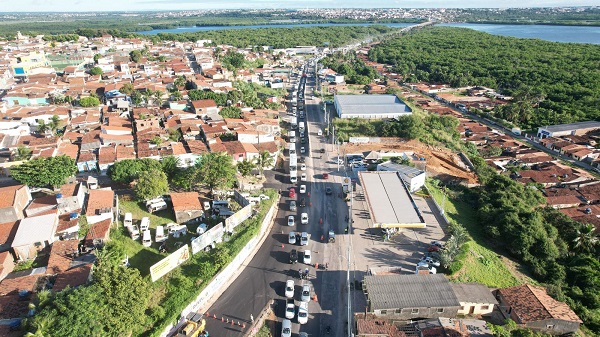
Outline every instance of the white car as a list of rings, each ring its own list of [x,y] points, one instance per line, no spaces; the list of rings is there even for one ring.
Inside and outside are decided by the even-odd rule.
[[[309,302],[310,300],[310,285],[308,284],[304,284],[302,287],[301,298],[301,302]]]
[[[306,185],[301,185],[299,191],[299,193],[306,193]]]
[[[308,233],[306,232],[302,232],[301,234],[300,241],[300,245],[305,246],[303,245],[308,245],[308,239],[309,241]]]
[[[288,223],[287,221],[288,226],[294,226],[295,224],[295,220],[293,215],[290,215],[288,218]]]
[[[298,307],[298,323],[301,324],[306,324],[308,320],[308,303],[306,302],[301,302]]]
[[[305,171],[307,168],[306,164],[301,164],[300,169],[303,171]]]
[[[281,336],[284,337],[291,337],[292,333],[291,334],[291,329],[292,325],[290,320],[288,319],[284,319],[282,323],[282,331]]]
[[[311,257],[312,255],[310,250],[305,250],[304,253],[303,258],[303,262],[308,265],[311,265]]]
[[[301,147],[300,149],[300,153],[305,153],[306,152],[305,147]]]
[[[297,183],[297,177],[295,176],[291,176],[290,178],[290,182],[294,184]]]
[[[288,298],[294,298],[294,287],[295,285],[293,280],[290,279],[286,281],[285,292],[285,297]]]
[[[318,136],[322,136],[323,133],[321,129],[319,129],[317,133]]]
[[[302,173],[301,176],[301,181],[307,181],[307,175],[306,173]]]
[[[207,229],[207,224],[203,223],[201,223],[197,228],[197,234],[201,235],[205,233]]]
[[[295,244],[296,242],[296,233],[292,231],[289,234],[288,243],[291,244]]]
[[[308,224],[308,214],[306,213],[302,213],[301,216],[301,224]]]
[[[286,310],[285,317],[290,320],[294,318],[295,314],[295,303],[293,299],[287,299],[286,304]]]

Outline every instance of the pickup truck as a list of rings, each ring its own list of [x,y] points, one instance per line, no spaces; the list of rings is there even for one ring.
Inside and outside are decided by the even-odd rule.
[[[295,303],[293,298],[288,298],[290,299],[286,299],[286,309],[285,316],[286,318],[291,320],[294,318],[295,314]]]

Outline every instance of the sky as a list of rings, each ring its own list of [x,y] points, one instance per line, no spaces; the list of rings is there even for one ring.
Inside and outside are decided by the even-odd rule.
[[[357,0],[299,0],[295,1],[285,0],[153,0],[131,0],[109,1],[85,0],[0,0],[0,12],[66,12],[107,11],[158,11],[181,10],[220,9],[255,9],[274,8],[278,9],[293,8],[425,8],[479,8],[492,7],[497,8],[520,7],[550,7],[573,6],[598,6],[598,0],[575,0],[571,1],[559,0],[501,0],[493,1],[471,0],[377,0],[373,1]]]

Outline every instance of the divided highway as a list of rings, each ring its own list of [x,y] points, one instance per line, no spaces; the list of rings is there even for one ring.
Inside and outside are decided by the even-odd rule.
[[[291,185],[287,159],[283,169],[271,173],[266,186],[281,190],[282,195],[272,231],[254,257],[237,278],[208,311],[210,315],[222,316],[246,324],[246,329],[213,319],[207,319],[207,329],[212,335],[227,337],[241,336],[248,331],[252,318],[257,318],[265,306],[273,300],[275,304],[275,312],[278,321],[276,336],[281,334],[281,322],[285,316],[285,284],[288,279],[294,279],[296,304],[299,304],[301,285],[308,282],[311,286],[311,300],[308,306],[309,316],[307,324],[300,325],[295,317],[292,321],[292,335],[297,337],[301,331],[311,336],[341,336],[344,332],[346,312],[343,305],[346,301],[344,288],[346,273],[346,252],[341,239],[345,224],[344,220],[348,213],[348,206],[339,195],[341,188],[339,184],[340,178],[330,176],[328,181],[323,179],[323,173],[332,173],[336,167],[331,159],[338,155],[331,153],[331,145],[327,146],[327,140],[322,136],[318,136],[318,130],[323,128],[324,116],[318,100],[306,100],[306,118],[298,120],[307,122],[306,143],[297,142],[297,155],[304,158],[307,171],[298,171],[299,176],[303,173],[307,173],[307,181],[300,181]],[[287,244],[289,231],[299,232],[308,232],[310,238],[307,246]],[[311,97],[315,77],[309,76],[300,80],[309,81],[306,85],[307,98]],[[304,264],[302,258],[304,249],[310,249],[312,253],[311,265]],[[334,243],[326,243],[328,229],[333,229],[339,239]],[[289,252],[295,248],[299,254],[298,263],[289,264]],[[309,268],[309,280],[300,280],[297,270]],[[307,225],[300,224],[300,213],[308,213],[309,220]],[[289,205],[290,200],[296,200],[298,205],[297,211],[291,211]],[[295,215],[295,226],[287,226],[288,215]],[[296,197],[290,197],[288,191],[290,187],[295,187]],[[299,193],[300,185],[306,185],[306,193]],[[325,193],[328,186],[334,191],[330,196]],[[299,153],[300,146],[305,146],[307,152]],[[300,207],[301,198],[305,198],[306,206]],[[323,267],[325,263],[329,264],[326,272]],[[317,262],[320,269],[314,268]],[[326,149],[323,155],[320,149]]]

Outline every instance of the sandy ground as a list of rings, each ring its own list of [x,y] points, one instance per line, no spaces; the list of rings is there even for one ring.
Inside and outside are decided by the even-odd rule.
[[[413,151],[418,158],[425,158],[426,166],[426,171],[432,176],[436,176],[444,180],[451,180],[453,179],[462,180],[468,184],[477,184],[477,178],[475,174],[467,170],[458,156],[447,149],[439,148],[411,140],[403,142],[378,144],[344,144],[344,153],[352,153],[379,150]]]

